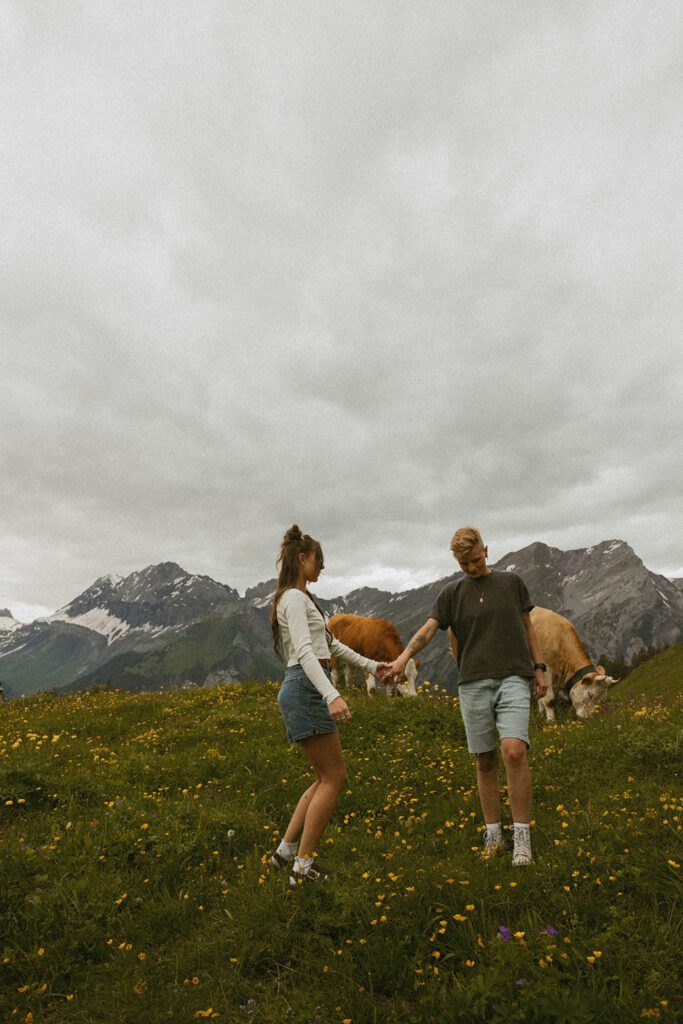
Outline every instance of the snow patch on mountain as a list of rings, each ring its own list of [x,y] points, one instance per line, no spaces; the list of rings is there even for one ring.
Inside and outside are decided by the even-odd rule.
[[[14,619],[9,609],[2,609],[0,612],[0,631],[8,633],[13,632],[21,626],[21,623]]]
[[[74,616],[69,615],[66,611],[59,611],[44,621],[51,622],[60,621],[90,629],[105,637],[109,646],[130,632],[135,634],[140,632],[149,633],[163,633],[167,627],[154,626],[150,623],[145,623],[134,626],[112,614],[104,608],[96,607],[84,613]]]
[[[72,616],[65,610],[59,611],[50,616],[46,621],[53,622],[60,621],[90,629],[106,637],[109,644],[127,633],[131,629],[130,624],[113,615],[104,608],[95,607],[80,615]]]

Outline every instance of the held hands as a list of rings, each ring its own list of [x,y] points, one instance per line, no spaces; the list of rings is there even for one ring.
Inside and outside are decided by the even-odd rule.
[[[352,717],[351,711],[343,697],[339,696],[329,704],[328,709],[334,721],[341,724],[351,721]],[[402,666],[397,668],[397,662],[390,663],[384,662],[379,662],[376,677],[383,683],[393,677],[397,683],[405,680]]]
[[[378,664],[378,670],[376,675],[380,682],[385,683],[391,678],[397,683],[403,682],[406,678],[404,672],[405,664],[401,664],[400,656],[393,662],[389,663],[383,662]]]
[[[352,716],[350,709],[343,697],[340,696],[336,698],[329,704],[328,709],[334,721],[338,723],[345,723],[351,720]]]

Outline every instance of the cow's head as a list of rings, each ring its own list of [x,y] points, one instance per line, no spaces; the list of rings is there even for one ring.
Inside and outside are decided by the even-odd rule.
[[[398,684],[397,689],[402,696],[417,696],[416,686],[417,678],[417,668],[419,664],[411,657],[406,664],[404,672],[405,676],[405,681]]]
[[[620,681],[606,674],[605,669],[599,664],[595,670],[585,675],[571,688],[569,696],[578,718],[586,719],[598,705],[605,695],[610,687]]]

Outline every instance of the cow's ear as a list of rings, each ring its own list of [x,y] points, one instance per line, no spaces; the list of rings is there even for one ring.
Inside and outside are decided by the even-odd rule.
[[[601,675],[606,676],[607,674],[605,669],[602,665],[598,665],[596,668],[597,675]]]

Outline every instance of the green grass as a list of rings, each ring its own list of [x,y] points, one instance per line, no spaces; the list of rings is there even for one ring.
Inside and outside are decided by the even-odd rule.
[[[682,1009],[678,954],[683,944],[679,899],[683,805],[680,786],[681,701],[658,701],[659,687],[643,665],[633,695],[625,689],[586,724],[566,716],[554,726],[533,715],[534,865],[514,870],[507,854],[486,864],[478,860],[480,812],[457,702],[433,692],[414,700],[371,700],[361,692],[350,697],[355,719],[343,734],[350,783],[318,852],[337,873],[330,884],[289,890],[282,875],[265,869],[261,855],[274,846],[308,777],[301,751],[286,744],[273,684],[136,695],[106,692],[9,702],[0,708],[0,922],[0,1022],[90,1023],[223,1021],[379,1024],[439,1022],[561,1022],[675,1020]]]

